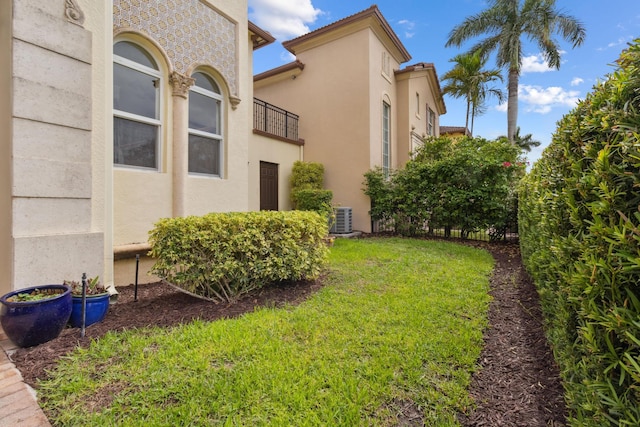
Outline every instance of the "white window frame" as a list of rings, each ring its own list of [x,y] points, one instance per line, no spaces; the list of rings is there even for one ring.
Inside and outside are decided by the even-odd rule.
[[[427,106],[427,134],[430,136],[435,136],[435,113],[432,109]]]
[[[391,168],[391,106],[388,102],[384,101],[382,103],[382,168],[384,176],[388,178]]]
[[[219,141],[219,174],[214,174],[188,171],[188,175],[217,178],[223,178],[225,173],[224,166],[224,157],[225,151],[223,134],[225,133],[223,127],[224,121],[224,114],[225,110],[224,99],[221,93],[216,93],[195,85],[190,86],[189,92],[194,92],[214,99],[219,101],[219,130],[220,134],[215,134],[194,129],[188,127],[188,134],[199,136],[210,139],[214,139]],[[200,71],[194,71],[194,75],[198,73],[205,75],[214,82],[216,86],[220,89],[220,84],[210,74]],[[189,116],[187,122],[189,122]],[[189,148],[187,150],[189,153]]]
[[[158,119],[153,119],[113,108],[113,116],[149,125],[156,126],[157,132],[155,152],[156,164],[155,168],[117,163],[114,162],[114,167],[130,169],[153,171],[160,171],[160,166],[162,163],[162,111],[161,104],[163,97],[163,77],[160,71],[141,64],[123,57],[119,56],[113,53],[113,62],[154,77],[156,78],[156,97],[155,114]],[[120,42],[127,42],[135,45],[149,54],[157,64],[158,62],[149,51],[142,46],[129,40],[115,40],[114,45]]]

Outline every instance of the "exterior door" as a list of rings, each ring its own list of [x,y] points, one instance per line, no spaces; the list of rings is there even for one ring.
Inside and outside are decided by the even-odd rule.
[[[260,161],[260,210],[278,210],[278,164],[270,163]]]

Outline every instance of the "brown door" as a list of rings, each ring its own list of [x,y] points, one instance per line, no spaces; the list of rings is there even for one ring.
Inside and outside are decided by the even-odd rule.
[[[270,163],[260,161],[260,210],[278,210],[278,164]]]

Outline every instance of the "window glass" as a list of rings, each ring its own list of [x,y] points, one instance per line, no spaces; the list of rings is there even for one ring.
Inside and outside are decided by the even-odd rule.
[[[122,41],[114,44],[113,69],[114,158],[114,164],[135,167],[157,169],[159,162],[160,130],[160,98],[161,76],[156,63],[148,52],[131,42]]]
[[[189,128],[213,134],[220,134],[219,129],[219,121],[220,117],[219,112],[219,101],[214,99],[209,96],[199,93],[191,91],[189,95]]]
[[[158,127],[126,119],[114,117],[114,164],[143,167],[146,168],[156,168],[157,163],[156,154],[156,149],[158,137]]]
[[[220,141],[215,139],[208,138],[196,135],[189,135],[189,151],[188,155],[189,161],[189,172],[194,173],[215,175],[220,176]]]
[[[151,118],[156,118],[157,114],[156,110],[157,78],[144,73],[116,63],[114,63],[114,109]]]
[[[189,173],[217,176],[222,176],[222,153],[223,147],[221,119],[223,109],[222,98],[219,87],[212,78],[200,72],[192,74],[195,81],[189,92]]]
[[[124,41],[120,41],[114,45],[114,54],[123,58],[129,59],[134,62],[153,69],[158,69],[156,63],[149,53],[132,43]]]
[[[215,93],[220,94],[220,91],[216,83],[203,73],[198,72],[192,76],[195,80],[195,86],[199,87],[204,89]]]
[[[382,146],[383,150],[382,166],[385,176],[388,176],[390,167],[390,105],[383,101],[383,116],[382,120],[383,124]]]
[[[435,135],[434,129],[435,121],[435,113],[429,107],[428,110],[428,123],[427,134],[431,136]]]

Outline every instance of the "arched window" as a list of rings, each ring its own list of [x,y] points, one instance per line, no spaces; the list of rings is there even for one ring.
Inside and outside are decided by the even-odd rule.
[[[385,101],[383,101],[382,106],[382,169],[385,176],[388,176],[390,171],[391,165],[391,149],[390,145],[391,139],[391,124],[390,120],[391,112],[391,106]]]
[[[161,74],[158,66],[151,55],[139,46],[127,41],[121,41],[114,44],[113,67],[114,82],[113,93],[114,123],[114,164],[119,165],[137,167],[157,170],[159,165],[160,129],[161,125],[160,116],[160,102]]]
[[[196,83],[190,88],[189,97],[189,151],[188,155],[189,173],[222,177],[222,152],[223,148],[222,125],[222,97],[220,89],[213,79],[204,73],[197,72],[192,75]]]

